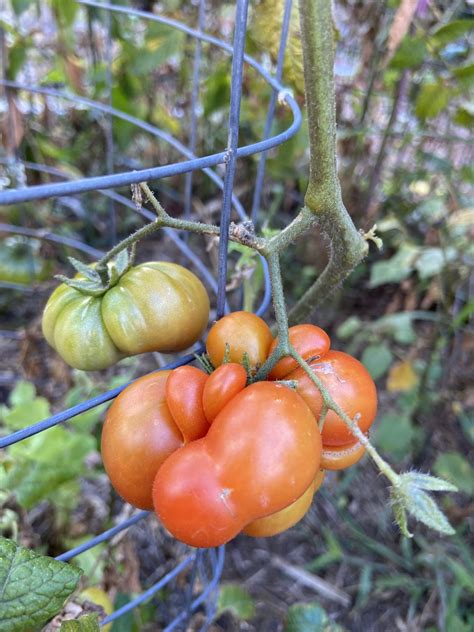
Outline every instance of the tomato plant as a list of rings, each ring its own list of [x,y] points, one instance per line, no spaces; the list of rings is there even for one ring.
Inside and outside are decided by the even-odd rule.
[[[209,310],[209,299],[206,291],[200,280],[191,272],[182,266],[168,262],[148,262],[129,269],[110,288],[95,295],[97,290],[91,290],[93,295],[64,283],[57,288],[50,297],[44,311],[42,323],[43,333],[47,341],[71,367],[85,370],[98,370],[107,368],[123,357],[151,351],[172,352],[183,350],[198,340],[207,325]]]
[[[319,359],[325,355],[329,350],[330,346],[330,338],[324,330],[317,326],[310,324],[299,324],[288,329],[290,343],[302,358],[307,361],[311,361]],[[298,367],[298,363],[290,356],[280,359],[269,373],[269,379],[283,379]],[[276,347],[279,341],[278,336],[272,343],[269,350],[268,355],[270,355]]]
[[[178,539],[192,546],[201,547],[217,546],[231,540],[250,522],[280,510],[296,500],[307,490],[320,467],[321,437],[311,411],[297,393],[283,385],[267,382],[256,382],[238,393],[216,417],[206,437],[190,443],[173,453],[159,469],[153,485],[153,498],[156,513],[167,529]]]
[[[267,357],[268,351],[273,339],[270,329],[263,319],[254,314],[243,311],[237,311],[229,314],[217,321],[210,329],[206,343],[207,352],[214,367],[220,366],[224,360],[227,344],[229,349],[228,362],[242,363],[245,352],[248,357],[250,367],[253,371],[264,362]]]
[[[322,484],[326,473],[321,469],[317,474],[314,480],[300,498],[295,501],[283,509],[275,513],[257,520],[251,523],[244,528],[243,533],[253,537],[270,537],[283,532],[297,524],[302,519],[309,509],[312,503],[315,494]]]
[[[158,470],[167,457],[184,444],[183,435],[174,420],[166,402],[166,383],[171,371],[159,371],[145,376],[132,383],[118,396],[108,410],[102,432],[101,443],[101,452],[104,466],[113,486],[122,498],[131,504],[142,509],[152,509],[152,484]]]
[[[377,396],[375,384],[367,370],[358,360],[347,354],[339,351],[330,351],[320,360],[311,362],[310,366],[334,400],[351,419],[357,418],[358,427],[366,434],[375,419],[377,409]],[[348,445],[354,442],[354,437],[344,422],[333,410],[329,410],[326,415],[322,434],[323,446],[330,446]],[[297,382],[297,391],[307,403],[318,420],[323,406],[321,393],[302,368],[298,368],[286,377]]]
[[[227,363],[217,368],[208,378],[204,386],[202,400],[205,415],[209,423],[213,421],[228,402],[232,400],[234,396],[245,388],[247,380],[247,373],[242,365],[235,363]]]

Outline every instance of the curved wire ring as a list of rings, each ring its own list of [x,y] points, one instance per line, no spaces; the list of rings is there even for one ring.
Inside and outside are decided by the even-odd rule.
[[[11,81],[0,80],[0,85],[13,89],[24,90],[76,101],[123,119],[165,140],[190,159],[184,162],[135,171],[83,179],[68,183],[60,183],[34,186],[16,190],[0,192],[0,204],[9,204],[96,190],[116,187],[185,173],[198,169],[205,171],[209,167],[224,163],[228,157],[228,151],[198,158],[170,134],[110,106],[88,99],[49,88],[34,87]],[[272,88],[282,92],[284,101],[289,105],[293,115],[293,122],[285,131],[268,139],[237,148],[237,157],[245,157],[265,151],[281,144],[296,134],[302,123],[301,110],[290,92],[278,81],[269,74],[256,60],[245,54],[243,59],[260,74]],[[233,50],[232,46],[219,39],[196,30],[171,19],[124,7],[86,0],[81,0],[80,4],[108,10],[165,24],[175,28],[196,38],[214,45],[231,54]]]

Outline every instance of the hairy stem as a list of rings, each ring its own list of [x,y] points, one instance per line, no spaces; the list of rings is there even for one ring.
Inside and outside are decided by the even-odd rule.
[[[292,348],[291,355],[298,363],[308,376],[309,378],[318,389],[321,394],[323,402],[323,409],[332,410],[341,418],[351,432],[364,446],[371,457],[375,462],[382,473],[391,481],[393,485],[397,485],[399,480],[399,476],[384,459],[380,456],[375,448],[370,442],[368,438],[360,429],[356,420],[351,419],[347,414],[334,400],[320,379],[312,369],[310,365]]]
[[[295,323],[307,319],[314,309],[340,284],[365,256],[368,250],[367,243],[355,227],[343,203],[336,162],[336,126],[335,93],[333,70],[334,58],[334,31],[331,10],[331,0],[299,0],[306,98],[308,114],[310,154],[310,177],[304,205],[317,218],[320,228],[329,238],[331,251],[329,263],[325,270],[290,312],[290,322]]]

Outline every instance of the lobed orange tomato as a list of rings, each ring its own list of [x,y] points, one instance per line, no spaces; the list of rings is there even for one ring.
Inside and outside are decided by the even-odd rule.
[[[104,466],[113,486],[122,498],[131,504],[142,509],[153,509],[152,486],[157,472],[168,456],[184,444],[183,435],[175,422],[167,405],[165,396],[166,384],[171,371],[160,371],[143,377],[134,382],[119,395],[108,410],[101,437],[101,450]]]
[[[209,428],[209,423],[206,418],[203,406],[203,392],[209,376],[197,368],[190,366],[181,366],[170,372],[166,385],[166,402],[176,423],[182,432],[185,443],[205,436]]]
[[[307,361],[321,358],[329,351],[330,345],[330,339],[326,332],[321,328],[311,324],[301,324],[289,328],[289,339],[291,344],[303,359]],[[298,367],[298,363],[291,357],[284,357],[277,363],[269,373],[268,379],[277,380],[283,379]],[[269,348],[268,357],[277,346],[279,340],[277,336]]]
[[[311,362],[310,366],[325,386],[336,403],[353,419],[357,416],[359,428],[366,434],[375,419],[377,409],[377,396],[375,384],[367,370],[358,360],[345,353],[337,351],[330,351],[320,360]],[[323,446],[342,446],[354,443],[354,437],[343,421],[333,410],[327,412],[322,434]],[[301,367],[286,376],[288,380],[296,380],[298,393],[307,403],[317,420],[322,410],[322,398],[320,392]]]
[[[224,360],[226,344],[230,346],[229,362],[242,363],[244,353],[247,353],[252,370],[254,370],[266,360],[269,348],[273,339],[270,329],[264,320],[252,313],[243,311],[238,311],[229,314],[217,321],[210,329],[206,343],[207,352],[214,367],[220,366]]]
[[[321,463],[321,468],[324,470],[340,470],[345,469],[359,462],[366,452],[365,447],[358,441],[351,445],[331,446],[323,445],[323,449]]]
[[[245,388],[247,380],[247,373],[242,365],[235,363],[227,363],[217,368],[208,378],[204,386],[202,400],[205,415],[210,424],[212,423],[219,413],[229,401]]]
[[[301,497],[285,508],[275,513],[257,520],[251,523],[244,528],[243,533],[253,537],[270,537],[282,533],[295,525],[304,517],[311,505],[315,494],[322,484],[326,473],[321,469],[316,475],[315,479]]]
[[[153,498],[155,510],[162,524],[178,539],[194,547],[218,546],[232,539],[247,525],[255,520],[283,509],[303,495],[315,477],[320,465],[321,437],[314,418],[304,401],[292,390],[283,385],[269,382],[256,382],[238,393],[216,417],[206,437],[190,443],[171,455],[159,469],[153,485]]]

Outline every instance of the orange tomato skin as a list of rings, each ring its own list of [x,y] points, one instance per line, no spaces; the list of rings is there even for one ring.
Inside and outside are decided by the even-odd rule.
[[[336,403],[353,419],[357,414],[359,428],[366,434],[375,419],[377,409],[377,394],[375,385],[366,368],[357,360],[348,354],[338,351],[329,351],[322,359],[309,363],[312,369],[323,383]],[[348,445],[354,443],[355,438],[340,417],[333,411],[328,411],[322,433],[323,446],[335,446]],[[317,420],[322,410],[322,399],[319,391],[306,374],[301,367],[286,376],[288,380],[296,380],[298,393],[307,403]]]
[[[268,351],[273,339],[270,329],[264,320],[252,313],[243,311],[238,311],[229,314],[217,321],[210,329],[206,343],[207,352],[214,367],[220,366],[224,360],[226,342],[230,348],[229,362],[242,363],[244,352],[248,354],[250,365],[253,371],[266,360]]]
[[[320,469],[315,479],[301,497],[285,508],[275,513],[252,522],[244,528],[243,533],[249,536],[256,537],[270,537],[282,533],[295,525],[302,519],[309,509],[312,503],[314,495],[321,485],[325,476],[325,472]]]
[[[360,442],[356,442],[352,445],[334,446],[323,446],[323,449],[321,463],[321,468],[324,470],[331,470],[335,471],[345,469],[359,462],[366,452],[365,447]]]
[[[326,332],[321,328],[311,324],[301,324],[289,328],[289,339],[291,344],[303,359],[307,360],[314,358],[318,359],[322,357],[329,351],[330,345],[330,339]],[[298,367],[297,361],[290,357],[284,357],[277,363],[269,373],[268,379],[275,380],[282,380]],[[279,340],[277,336],[272,343],[269,350],[268,357],[276,347]]]
[[[153,481],[159,468],[168,456],[183,445],[183,437],[172,416],[166,403],[165,388],[170,371],[162,371],[147,375],[135,381],[118,396],[108,410],[102,431],[101,450],[104,466],[114,488],[123,499],[136,507],[149,510],[153,508],[152,493]]]
[[[204,413],[209,423],[212,423],[219,413],[229,401],[245,388],[247,380],[247,373],[242,365],[235,363],[227,363],[217,368],[208,378],[204,386],[202,400]]]
[[[172,454],[160,468],[153,485],[153,496],[155,511],[165,527],[179,540],[196,547],[218,546],[232,539],[250,522],[284,508],[302,495],[314,479],[320,465],[321,437],[315,420],[306,404],[295,392],[283,385],[267,382],[256,382],[237,394],[216,417],[206,437],[191,443]]]
[[[207,374],[195,367],[189,366],[182,366],[171,371],[166,384],[166,401],[172,415],[184,438],[185,443],[201,438],[206,434],[209,428],[209,424],[204,413],[203,402],[203,392],[208,378]]]

